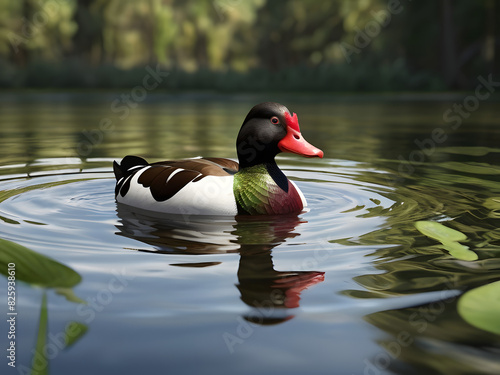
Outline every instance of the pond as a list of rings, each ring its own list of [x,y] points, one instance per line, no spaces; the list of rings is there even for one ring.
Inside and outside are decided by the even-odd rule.
[[[0,93],[0,261],[4,277],[0,287],[4,315],[1,326],[2,345],[15,359],[3,358],[2,373],[68,374],[152,373],[191,374],[439,374],[500,374],[500,286],[500,105],[492,98],[464,106],[467,94],[351,96],[224,95],[151,93],[141,102],[123,102],[120,93],[23,93]],[[300,187],[309,202],[307,210],[298,216],[240,218],[228,217],[168,217],[134,211],[115,204],[112,161],[132,153],[155,161],[203,155],[236,158],[235,139],[245,115],[254,104],[268,100],[281,102],[298,115],[304,137],[325,152],[325,159],[308,159],[285,153],[276,158],[286,175]],[[8,289],[8,275],[16,274],[15,289]],[[6,295],[15,290],[15,305]],[[14,328],[15,340],[6,338]]]

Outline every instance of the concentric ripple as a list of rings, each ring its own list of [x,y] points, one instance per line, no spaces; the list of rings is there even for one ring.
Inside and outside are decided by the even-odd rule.
[[[146,251],[164,251],[204,253],[236,251],[242,245],[255,243],[258,238],[261,244],[276,246],[285,242],[285,251],[291,245],[354,240],[378,230],[391,220],[401,222],[410,218],[414,220],[426,216],[440,204],[424,194],[409,196],[400,193],[405,190],[383,184],[387,172],[375,170],[360,163],[343,160],[331,160],[312,167],[304,162],[289,166],[290,160],[282,158],[284,172],[299,185],[308,200],[308,210],[298,217],[286,218],[246,218],[180,217],[142,213],[116,205],[113,194],[115,181],[110,170],[112,160],[102,159],[78,164],[78,159],[69,161],[65,159],[44,160],[33,163],[32,168],[45,167],[45,170],[36,170],[23,177],[18,173],[4,176],[1,182],[0,230],[7,239],[36,243],[59,248],[115,248],[123,237],[142,241],[131,246]],[[25,169],[27,166],[12,166],[12,171]],[[127,241],[126,249],[131,247]]]

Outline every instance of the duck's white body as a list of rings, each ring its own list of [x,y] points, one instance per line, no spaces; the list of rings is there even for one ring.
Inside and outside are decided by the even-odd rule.
[[[147,166],[137,171],[131,178],[129,191],[123,196],[118,194],[116,200],[121,203],[151,211],[162,212],[171,214],[194,215],[237,215],[237,207],[233,191],[233,186],[234,178],[232,175],[224,176],[208,176],[196,182],[191,181],[180,190],[173,196],[165,201],[157,201],[152,195],[150,189],[143,186],[138,182],[140,176],[151,167]],[[174,172],[171,177],[176,174]]]
[[[186,215],[196,215],[233,216],[239,213],[234,193],[234,175],[227,173],[227,175],[206,175],[199,179],[196,177],[202,177],[202,172],[188,171],[196,173],[191,180],[171,197],[164,201],[157,200],[153,195],[150,187],[145,187],[140,181],[142,174],[152,168],[151,164],[146,166],[135,166],[128,169],[130,175],[122,177],[117,181],[117,191],[116,198],[117,202],[149,211]],[[188,170],[177,168],[164,182],[165,187],[174,181],[175,175]],[[303,194],[294,182],[290,181],[299,195],[303,207],[307,207],[307,202]],[[186,159],[191,163],[206,163],[206,159],[198,158]],[[270,175],[268,185],[274,184]],[[223,169],[221,165],[214,163],[218,168]]]

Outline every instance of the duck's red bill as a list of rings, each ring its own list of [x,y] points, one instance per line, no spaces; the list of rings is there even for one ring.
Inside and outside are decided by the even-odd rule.
[[[287,152],[294,153],[307,157],[318,157],[322,158],[324,154],[323,151],[317,148],[306,141],[301,134],[296,113],[292,116],[285,112],[285,118],[287,122],[287,134],[278,144],[279,149],[283,152]]]

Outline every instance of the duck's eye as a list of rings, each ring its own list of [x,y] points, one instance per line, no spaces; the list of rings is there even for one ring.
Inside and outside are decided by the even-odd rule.
[[[270,119],[273,124],[279,124],[280,122],[281,121],[277,118],[279,117],[274,116]]]

